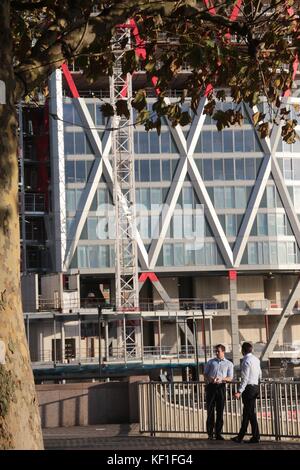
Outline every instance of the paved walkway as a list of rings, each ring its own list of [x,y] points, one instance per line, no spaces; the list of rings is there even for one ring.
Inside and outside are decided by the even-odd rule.
[[[300,450],[300,441],[281,441],[269,440],[263,441],[259,444],[238,444],[231,442],[229,436],[224,436],[227,441],[208,441],[203,434],[199,439],[195,439],[188,436],[184,438],[178,437],[153,437],[140,434],[138,424],[122,424],[118,425],[103,425],[80,427],[49,428],[43,430],[45,449],[76,450],[74,449],[83,450],[145,450],[149,451],[156,450],[181,450],[185,451],[202,450],[294,450]]]

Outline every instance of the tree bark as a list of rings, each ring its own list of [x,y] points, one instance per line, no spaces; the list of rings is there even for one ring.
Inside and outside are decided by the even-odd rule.
[[[18,141],[17,137],[18,123],[14,101],[15,81],[13,71],[13,61],[12,40],[10,28],[10,0],[1,0],[0,5],[0,79],[6,84],[6,104],[0,104],[0,258],[1,262],[0,273],[0,339],[4,344],[6,350],[5,359],[5,364],[0,364],[0,449],[43,449],[43,444],[38,406],[25,331],[21,302],[20,283],[20,246],[18,204],[18,172],[17,151]]]

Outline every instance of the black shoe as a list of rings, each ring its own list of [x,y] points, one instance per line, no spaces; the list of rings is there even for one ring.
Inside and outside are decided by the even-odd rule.
[[[208,440],[213,440],[213,435],[208,435]]]
[[[221,435],[216,435],[216,440],[223,441],[226,439]]]
[[[249,444],[255,443],[259,443],[260,441],[260,439],[254,438],[252,437],[250,440],[246,441],[245,442]]]
[[[239,439],[239,436],[234,436],[236,437],[231,438],[231,441],[238,443],[241,443],[243,441],[240,437]]]

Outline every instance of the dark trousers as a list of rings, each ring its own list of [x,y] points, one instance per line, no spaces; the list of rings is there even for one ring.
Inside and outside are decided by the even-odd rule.
[[[243,406],[243,414],[241,428],[238,435],[239,439],[243,439],[244,435],[246,434],[249,422],[250,422],[251,426],[252,434],[253,438],[259,440],[260,438],[259,430],[256,416],[255,407],[256,400],[259,393],[259,389],[258,385],[247,385],[242,395]]]
[[[208,384],[206,388],[207,414],[207,420],[206,425],[207,429],[207,433],[209,436],[213,436],[214,426],[215,428],[215,433],[217,436],[221,434],[223,425],[223,414],[225,402],[225,384]],[[216,410],[216,422],[215,419],[215,408]]]

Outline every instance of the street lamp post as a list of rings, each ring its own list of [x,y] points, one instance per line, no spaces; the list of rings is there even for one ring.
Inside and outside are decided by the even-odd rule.
[[[205,363],[207,363],[207,358],[206,343],[206,339],[205,322],[205,317],[204,304],[202,304],[201,307],[202,314],[203,332],[203,337],[204,351]]]

